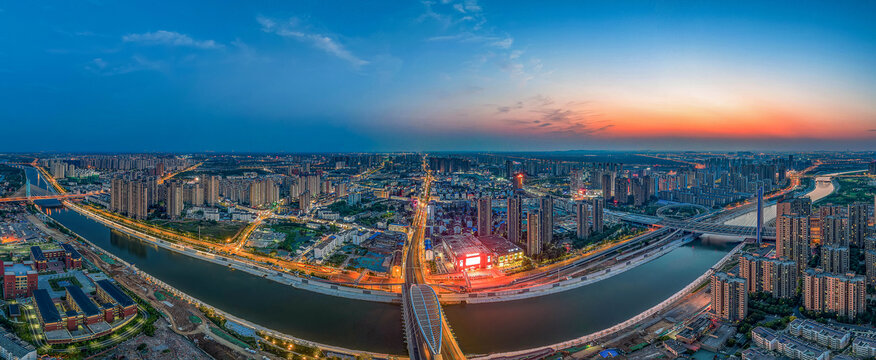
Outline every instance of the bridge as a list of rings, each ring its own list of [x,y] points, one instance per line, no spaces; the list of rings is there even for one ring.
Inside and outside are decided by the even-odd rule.
[[[402,299],[404,330],[410,359],[414,360],[421,359],[429,360],[434,359],[466,359],[453,335],[446,318],[442,314],[441,308],[433,288],[425,284],[422,262],[424,255],[424,243],[427,205],[432,179],[424,158],[423,167],[426,174],[424,181],[424,191],[418,203],[418,207],[411,227],[413,232],[406,242],[403,250],[404,268],[404,282]]]
[[[95,191],[86,193],[72,194],[68,193],[62,194],[58,194],[38,186],[32,186],[30,179],[26,177],[26,181],[24,185],[15,192],[9,197],[0,198],[0,203],[17,202],[24,202],[53,199],[60,200],[74,198],[83,198],[91,195],[95,195],[103,193],[103,191]]]

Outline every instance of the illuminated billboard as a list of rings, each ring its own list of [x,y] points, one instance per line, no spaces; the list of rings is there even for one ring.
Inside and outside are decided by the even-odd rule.
[[[480,254],[476,254],[474,255],[466,258],[465,261],[465,267],[476,266],[480,264],[481,260]]]

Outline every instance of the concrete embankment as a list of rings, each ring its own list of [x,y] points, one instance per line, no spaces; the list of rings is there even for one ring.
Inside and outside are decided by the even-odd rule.
[[[610,267],[597,273],[563,280],[548,284],[518,289],[480,293],[456,294],[439,294],[439,300],[443,303],[486,303],[519,300],[528,298],[553,294],[571,290],[616,276],[668,253],[691,240],[686,238],[673,241],[658,248],[647,251],[633,258]]]
[[[163,240],[117,224],[92,213],[73,203],[65,202],[66,207],[80,214],[119,232],[156,246],[201,260],[207,261],[242,271],[300,289],[335,296],[359,300],[392,303],[401,303],[400,294],[386,291],[362,289],[329,283],[313,279],[307,279],[238,260],[206,252]]]

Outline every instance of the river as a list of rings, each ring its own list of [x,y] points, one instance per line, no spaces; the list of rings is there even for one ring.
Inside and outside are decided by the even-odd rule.
[[[229,313],[267,327],[301,338],[341,347],[385,353],[405,354],[402,336],[400,307],[396,305],[355,300],[324,295],[299,289],[153,246],[114,231],[70,210],[51,210],[51,217],[99,246],[176,288]],[[605,280],[561,293],[516,301],[445,306],[445,312],[463,350],[467,353],[503,352],[536,347],[576,338],[614,325],[636,315],[669,297],[706,271],[732,248],[732,244],[720,241],[696,240],[652,261]]]

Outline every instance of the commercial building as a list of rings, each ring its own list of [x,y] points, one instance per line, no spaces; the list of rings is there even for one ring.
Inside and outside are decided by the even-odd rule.
[[[477,214],[478,218],[477,225],[477,236],[486,236],[491,235],[492,225],[492,203],[491,198],[487,197],[480,197],[477,202]]]
[[[737,277],[727,273],[716,273],[711,276],[711,302],[712,314],[717,318],[721,320],[733,322],[739,321],[745,318],[747,314],[747,303],[748,295],[746,281],[744,278]]]
[[[523,250],[515,244],[498,235],[490,235],[488,236],[480,236],[477,238],[481,243],[492,255],[493,265],[500,267],[506,267],[514,265],[523,259]]]
[[[3,262],[3,298],[7,300],[22,297],[29,297],[37,289],[38,283],[38,273],[32,267],[27,264],[14,264],[9,261]]]
[[[866,308],[866,277],[851,273],[843,274],[826,273],[818,269],[806,269],[803,275],[803,292],[804,308],[810,311],[835,313],[839,316],[843,316],[852,319],[865,312]]]
[[[443,237],[442,240],[444,251],[448,258],[453,263],[456,270],[461,271],[477,269],[491,268],[493,259],[492,256],[487,248],[471,234],[467,234],[452,235]]]

